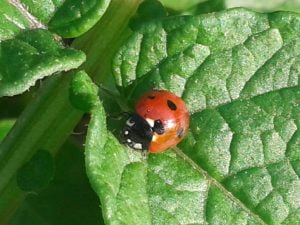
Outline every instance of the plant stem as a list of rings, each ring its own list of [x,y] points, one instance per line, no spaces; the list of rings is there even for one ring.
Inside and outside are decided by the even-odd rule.
[[[11,182],[14,180],[19,168],[34,155],[36,151],[43,149],[49,151],[53,156],[65,140],[81,117],[82,113],[72,108],[68,100],[68,84],[70,80],[71,76],[57,76],[45,82],[45,86],[41,87],[36,97],[28,106],[17,121],[15,125],[0,147],[0,175],[1,179],[0,186],[0,199],[11,197],[13,202],[19,202],[14,195],[7,195],[7,190],[15,190],[16,195],[23,199],[25,194],[16,186],[16,182]],[[6,211],[8,206],[12,211],[13,209],[6,198],[7,204],[0,205],[0,211]],[[2,219],[7,220],[0,216],[0,224],[2,224]],[[18,204],[13,203],[16,208]],[[12,214],[11,213],[6,215],[8,216]]]
[[[22,165],[34,155],[37,150],[41,149],[48,150],[54,155],[70,134],[82,116],[82,112],[75,109],[69,103],[68,95],[69,83],[71,79],[70,73],[65,75],[53,76],[45,82],[38,92],[36,97],[28,106],[19,118],[13,128],[0,146],[0,199],[4,198],[5,193],[10,189],[16,191],[15,195],[11,197],[11,201],[16,201],[15,196],[19,196],[19,199],[23,199],[25,194],[18,189],[13,181],[18,170]],[[112,0],[107,12],[95,27],[84,35],[74,41],[73,47],[83,50],[87,55],[87,60],[81,69],[84,69],[98,83],[111,79],[111,74],[110,70],[112,57],[122,41],[128,36],[127,24],[129,19],[135,12],[141,0]],[[10,204],[0,205],[0,211],[7,211]],[[7,218],[0,218],[0,225],[7,221]],[[9,202],[8,198],[5,202]]]
[[[93,77],[95,82],[99,84],[106,80],[111,78],[112,59],[115,53],[123,42],[123,41],[127,39],[131,32],[127,27],[128,22],[131,17],[135,12],[139,3],[143,0],[112,0],[111,4],[108,10],[99,23],[83,36],[78,38],[73,41],[72,46],[85,52],[87,57],[87,62],[83,65],[83,69],[87,72]]]
[[[8,223],[9,222],[9,218],[13,215],[16,208],[22,203],[25,198],[24,192],[23,194],[17,186],[16,179],[12,179],[10,183],[5,190],[1,193],[0,204],[0,219],[0,224],[3,225]]]

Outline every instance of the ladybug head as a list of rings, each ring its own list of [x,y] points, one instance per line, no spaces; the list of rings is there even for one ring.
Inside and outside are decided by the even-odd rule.
[[[133,114],[129,114],[129,115],[128,119],[127,119],[123,130],[121,136],[122,141],[127,145],[132,148],[138,150],[147,150],[152,140],[153,134],[152,128],[146,120],[137,114],[135,113],[131,113]]]

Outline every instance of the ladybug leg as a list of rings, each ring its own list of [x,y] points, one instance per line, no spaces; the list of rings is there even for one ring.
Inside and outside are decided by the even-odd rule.
[[[111,113],[107,115],[108,118],[114,120],[121,120],[127,117],[130,117],[128,116],[132,113],[126,112],[118,112],[116,113]]]
[[[145,149],[141,151],[142,159],[143,160],[147,160],[148,158],[148,150],[145,150]]]

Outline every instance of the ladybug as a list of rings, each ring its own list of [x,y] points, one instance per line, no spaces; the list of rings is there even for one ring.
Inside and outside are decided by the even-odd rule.
[[[122,137],[123,143],[136,150],[147,150],[152,153],[158,153],[167,150],[168,148],[176,146],[184,137],[189,127],[189,114],[186,105],[182,99],[169,91],[161,90],[153,90],[143,94],[136,103],[135,108],[136,113],[130,113],[122,132]]]

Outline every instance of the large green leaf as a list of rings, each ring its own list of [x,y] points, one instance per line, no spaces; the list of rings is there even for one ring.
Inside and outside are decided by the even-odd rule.
[[[52,34],[45,30],[31,30],[33,31],[22,32],[13,39],[2,41],[0,44],[1,53],[0,58],[0,96],[10,96],[22,93],[27,90],[30,86],[34,85],[37,80],[57,72],[70,70],[79,66],[85,61],[85,56],[82,52],[69,48],[65,48],[55,40]]]
[[[298,129],[300,122],[300,88],[298,87],[284,89],[255,97],[248,100],[240,100],[218,107],[193,114],[191,123],[190,136],[181,146],[183,151],[198,164],[214,177],[247,206],[253,212],[258,215],[268,224],[296,224],[288,221],[297,221],[299,216],[300,183],[299,179],[300,153],[300,137]]]
[[[263,224],[260,218],[248,209],[226,189],[197,165],[189,159],[178,149],[177,152],[171,151],[161,154],[154,154],[149,156],[148,160],[143,159],[141,154],[125,147],[111,133],[106,130],[105,123],[105,115],[102,107],[98,105],[94,109],[90,123],[86,149],[86,159],[87,171],[91,184],[101,200],[103,216],[107,224],[203,224],[207,223],[214,224]]]
[[[211,217],[221,217],[223,214],[214,210],[218,201],[225,201],[225,203],[220,203],[219,207],[227,206],[223,213],[230,213],[229,217],[235,217],[234,211],[243,213],[241,220],[248,221],[255,221],[250,214],[244,212],[236,202],[230,200],[226,194],[222,193],[222,188],[219,184],[208,178],[202,170],[197,170],[187,162],[172,152],[158,155],[151,155],[148,161],[143,160],[139,154],[122,146],[114,136],[105,131],[105,118],[102,110],[100,107],[95,109],[92,115],[92,119],[89,130],[88,143],[86,155],[88,174],[93,187],[100,197],[105,220],[107,224],[189,224],[201,224],[205,222],[205,217],[204,208],[206,204],[211,205]],[[204,200],[209,195],[211,195],[207,204]]]
[[[102,210],[107,224],[278,224],[297,224],[300,216],[299,208],[300,190],[300,137],[298,129],[300,122],[300,102],[299,71],[300,61],[298,60],[300,15],[288,13],[261,14],[243,9],[235,9],[222,12],[194,17],[176,17],[146,24],[136,31],[116,56],[114,68],[117,82],[123,95],[127,96],[131,104],[145,90],[155,88],[168,89],[183,97],[187,104],[191,113],[191,129],[184,141],[177,148],[166,153],[150,155],[146,161],[138,153],[125,147],[106,129],[104,111],[100,105],[94,109],[87,139],[87,153],[86,161],[89,178],[102,203]]]
[[[87,112],[91,111],[91,110],[97,102],[98,98],[98,86],[93,83],[91,78],[83,71],[79,71],[73,75],[71,85],[70,83],[70,88],[69,95],[70,101],[74,107],[80,110]]]

